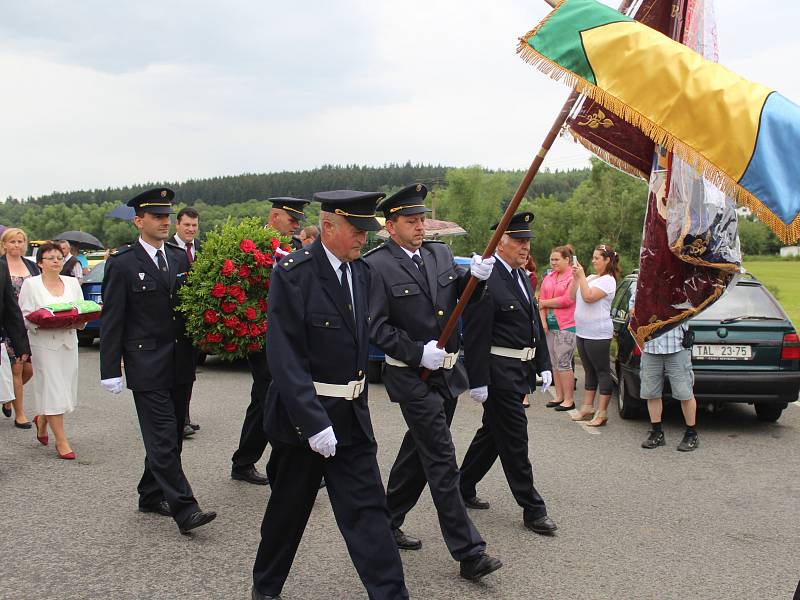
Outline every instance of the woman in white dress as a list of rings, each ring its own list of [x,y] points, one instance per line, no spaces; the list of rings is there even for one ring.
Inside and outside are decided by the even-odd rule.
[[[57,453],[61,459],[72,459],[76,457],[66,437],[64,429],[64,414],[73,411],[77,405],[78,369],[78,350],[75,326],[62,329],[41,329],[26,319],[35,374],[33,378],[35,399],[34,404],[34,423],[37,429],[37,437],[44,446],[48,444],[47,425],[54,434]],[[62,250],[56,245],[49,242],[39,247],[37,260],[43,274],[25,279],[19,297],[19,304],[24,317],[48,304],[83,300],[82,291],[79,282],[73,277],[59,275],[63,261]]]

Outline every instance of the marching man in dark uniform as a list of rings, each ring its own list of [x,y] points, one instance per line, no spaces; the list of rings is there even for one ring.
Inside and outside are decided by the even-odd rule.
[[[527,419],[522,401],[527,394],[535,390],[537,372],[541,374],[544,392],[552,381],[551,365],[544,333],[529,278],[522,268],[526,263],[530,252],[532,213],[525,212],[514,215],[496,250],[497,263],[487,283],[486,293],[478,302],[472,303],[464,311],[463,332],[466,365],[472,398],[484,405],[483,425],[477,432],[467,452],[461,468],[461,492],[469,507],[488,510],[489,504],[476,496],[476,485],[485,476],[499,455],[513,497],[523,509],[523,522],[528,529],[541,534],[552,534],[558,527],[547,514],[544,501],[534,486],[531,464],[528,455]]]
[[[186,252],[168,242],[173,191],[166,188],[156,188],[142,193],[127,203],[136,211],[134,222],[141,234],[138,240],[109,257],[106,264],[102,295],[104,300],[101,342],[101,386],[116,395],[123,390],[120,361],[124,359],[127,387],[132,390],[146,452],[144,472],[139,484],[139,510],[173,517],[183,534],[216,518],[216,513],[201,511],[183,471],[180,458],[187,397],[194,377],[192,346],[185,334],[185,319],[178,310],[178,290],[185,280],[189,265]]]
[[[269,481],[267,477],[258,471],[255,465],[266,449],[267,443],[263,427],[263,411],[264,403],[271,378],[266,356],[266,349],[248,354],[248,362],[252,375],[251,398],[242,427],[239,446],[232,456],[231,478],[257,485],[267,485]],[[273,204],[268,217],[268,224],[284,236],[290,236],[298,229],[300,224],[306,217],[304,210],[309,201],[295,198],[281,197],[268,200]],[[296,251],[303,245],[292,238],[292,245]]]
[[[407,513],[414,507],[427,482],[430,488],[444,538],[452,557],[459,562],[462,577],[475,581],[503,566],[501,562],[485,553],[485,544],[469,517],[459,490],[459,474],[449,427],[458,395],[467,389],[467,380],[463,365],[458,362],[459,334],[455,331],[443,349],[437,348],[437,341],[471,274],[481,280],[486,280],[492,271],[493,258],[483,261],[477,256],[473,258],[469,273],[458,271],[448,245],[437,242],[423,242],[424,232],[426,187],[420,184],[408,186],[378,206],[384,213],[390,240],[365,256],[373,274],[370,301],[372,342],[384,350],[386,363],[384,381],[390,400],[398,402],[408,428],[388,480],[387,498],[396,544],[403,549],[415,550],[421,548],[421,541],[404,533],[400,528]],[[427,382],[421,379],[420,367],[432,372]]]
[[[321,201],[321,236],[312,245],[286,256],[271,271],[266,349],[273,380],[266,399],[264,426],[273,447],[270,460],[272,490],[261,527],[261,540],[253,569],[253,599],[277,598],[283,588],[318,492],[320,479],[324,475],[332,508],[355,567],[371,599],[408,599],[399,553],[390,528],[385,495],[376,458],[376,446],[367,403],[365,372],[367,367],[370,270],[359,257],[368,231],[381,228],[375,217],[375,204],[382,194],[370,192],[338,191],[315,194],[315,200]]]

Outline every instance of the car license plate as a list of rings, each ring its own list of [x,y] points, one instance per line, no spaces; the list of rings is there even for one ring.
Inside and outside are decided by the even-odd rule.
[[[752,348],[748,345],[722,345],[700,344],[695,344],[692,348],[692,359],[701,360],[752,360]]]

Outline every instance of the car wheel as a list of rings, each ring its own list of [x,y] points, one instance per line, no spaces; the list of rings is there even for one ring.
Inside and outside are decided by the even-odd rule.
[[[754,406],[757,417],[759,421],[768,422],[774,422],[779,419],[784,409],[788,405],[779,403],[760,403],[756,402]]]
[[[383,361],[368,361],[368,371],[367,376],[369,384],[370,383],[376,384],[381,382],[382,378]]]
[[[88,347],[93,345],[95,339],[93,335],[78,334],[78,345],[82,347]]]
[[[637,398],[632,397],[628,392],[625,379],[620,368],[617,372],[618,386],[618,393],[617,397],[618,407],[618,411],[621,418],[626,419],[634,419],[640,416],[641,408],[641,401]]]

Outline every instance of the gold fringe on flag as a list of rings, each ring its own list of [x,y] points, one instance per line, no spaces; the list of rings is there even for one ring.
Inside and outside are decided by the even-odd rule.
[[[791,244],[800,239],[800,214],[788,226],[757,198],[722,170],[706,158],[698,151],[682,142],[661,126],[653,122],[630,106],[588,81],[566,69],[533,49],[527,42],[547,21],[556,11],[554,10],[535,28],[520,39],[517,50],[523,60],[554,80],[561,81],[595,101],[638,129],[657,144],[667,148],[697,170],[703,174],[704,178],[741,204],[748,206],[758,219],[767,224],[784,243]]]
[[[605,162],[633,177],[641,178],[646,181],[649,179],[649,175],[637,169],[627,162],[610,153],[604,149],[577,133],[571,128],[568,129],[569,133],[575,141],[594,154],[599,158]]]

